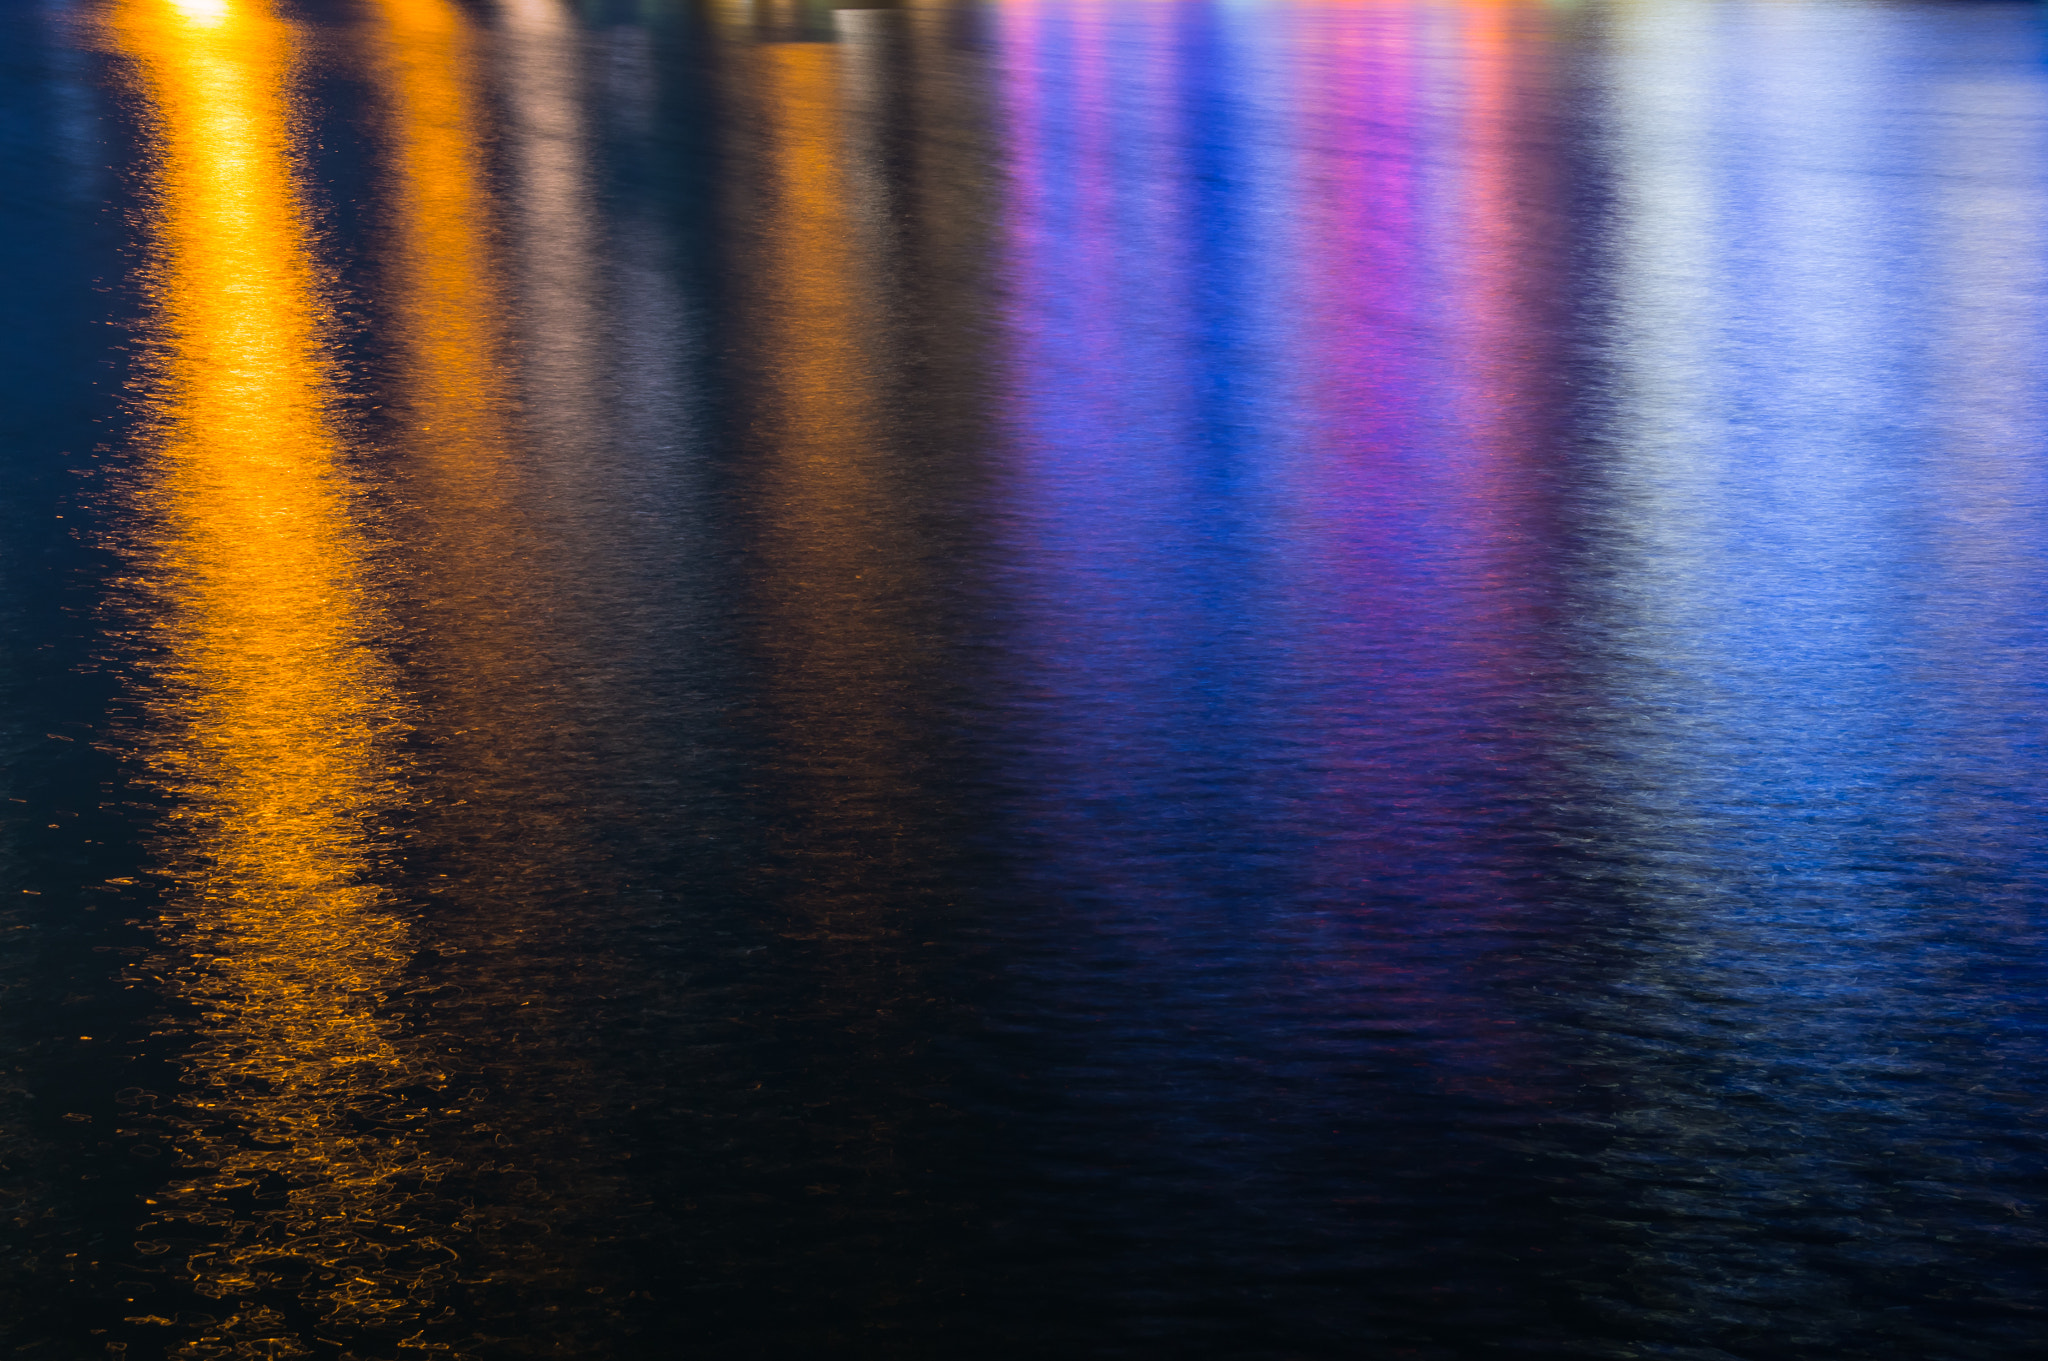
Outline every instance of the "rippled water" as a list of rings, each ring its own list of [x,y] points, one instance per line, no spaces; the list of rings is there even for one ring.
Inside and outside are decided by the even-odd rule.
[[[23,0],[0,11],[0,239],[8,259],[0,420],[0,809],[0,1332],[26,1357],[1227,1357],[1984,1358],[2034,1355],[2043,1335],[2048,837],[2048,45],[2038,4],[1013,0],[848,10],[777,0]]]

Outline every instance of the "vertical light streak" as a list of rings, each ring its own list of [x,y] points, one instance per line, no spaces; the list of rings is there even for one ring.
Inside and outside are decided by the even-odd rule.
[[[685,442],[688,419],[678,374],[684,361],[698,345],[690,300],[678,287],[661,214],[652,207],[639,207],[621,221],[615,233],[613,315],[619,319],[610,329],[616,352],[615,375],[620,387],[616,444],[623,449],[671,451],[675,443]],[[621,25],[611,31],[606,91],[618,137],[644,164],[648,180],[658,182],[672,173],[666,147],[657,134],[660,123],[657,100],[662,64],[648,28]],[[680,460],[654,460],[660,471],[659,496],[685,499],[694,471]],[[622,476],[648,478],[649,469],[622,470]]]
[[[2048,94],[2037,75],[2004,71],[1943,79],[1930,91],[1944,114],[1921,154],[1936,156],[1943,170],[1928,204],[1931,252],[1923,302],[1939,340],[1930,346],[1927,379],[1933,439],[1918,503],[1930,519],[1938,580],[1914,611],[1920,624],[1951,655],[1972,659],[1940,697],[1945,722],[1915,745],[1951,789],[1958,770],[1974,770],[1977,790],[1998,791],[2012,778],[2016,754],[2040,742],[2033,713],[2041,650],[2035,645],[2044,592],[2033,528],[2048,498],[2048,463],[2042,456],[2048,408],[2037,374],[2048,334],[2038,302],[2048,287]],[[1986,798],[1949,814],[1969,829],[1970,856],[1987,865],[2019,865],[2038,840],[2038,814],[2022,805]],[[1959,853],[1958,838],[1929,851],[1946,857]]]
[[[150,726],[140,740],[176,807],[160,856],[177,885],[166,906],[164,976],[193,1020],[183,1098],[166,1117],[180,1162],[153,1226],[191,1242],[182,1262],[199,1294],[237,1304],[200,1339],[276,1355],[306,1354],[285,1316],[257,1299],[267,1290],[292,1290],[331,1327],[403,1328],[420,1317],[423,1293],[448,1255],[405,1223],[406,1186],[436,1178],[439,1169],[391,1120],[390,1089],[434,1077],[433,1061],[408,1049],[380,1013],[409,956],[409,932],[377,884],[380,826],[399,800],[392,744],[404,707],[372,638],[379,625],[377,574],[363,500],[346,462],[322,278],[293,176],[290,30],[256,0],[123,0],[109,15],[113,38],[137,71],[151,119],[150,270],[155,345],[145,371],[146,452],[132,487],[138,531],[129,546],[155,613]]]
[[[444,505],[475,505],[500,495],[505,385],[504,307],[491,225],[494,214],[482,160],[485,131],[478,105],[475,41],[467,20],[449,0],[379,0],[383,24],[380,77],[388,109],[392,151],[393,237],[385,257],[392,276],[389,292],[404,357],[400,395],[417,446],[408,464]]]
[[[483,156],[492,131],[484,110],[482,61],[473,24],[451,0],[378,0],[381,28],[376,67],[389,146],[390,233],[380,252],[387,278],[384,293],[399,361],[389,408],[409,505],[408,537],[433,549],[417,556],[413,582],[435,614],[429,641],[435,655],[456,658],[454,677],[484,677],[494,690],[524,668],[506,654],[520,645],[501,621],[533,587],[516,566],[530,550],[508,540],[521,514],[521,469],[513,456],[514,349],[496,203]],[[483,726],[482,704],[463,704],[444,692],[440,715],[445,725],[470,730]]]
[[[1463,101],[1456,154],[1461,209],[1450,276],[1454,288],[1459,398],[1466,450],[1451,461],[1451,475],[1460,485],[1456,529],[1469,569],[1484,575],[1471,603],[1495,616],[1482,626],[1496,643],[1514,628],[1508,612],[1523,595],[1514,588],[1529,565],[1513,560],[1512,549],[1524,540],[1515,522],[1533,508],[1517,497],[1517,487],[1536,454],[1545,336],[1534,301],[1545,292],[1538,272],[1562,247],[1547,237],[1539,133],[1545,111],[1539,98],[1545,44],[1531,30],[1532,7],[1517,0],[1485,0],[1461,8],[1457,40],[1463,76]]]
[[[505,129],[515,177],[514,220],[524,333],[520,338],[532,423],[558,452],[588,454],[602,420],[595,404],[601,330],[594,306],[597,273],[587,166],[582,35],[559,0],[499,0],[505,38],[503,80],[509,109]],[[577,460],[557,458],[541,471],[576,484]]]
[[[788,544],[806,557],[845,547],[846,515],[869,499],[860,446],[869,414],[857,337],[859,291],[850,276],[855,222],[839,157],[837,47],[817,43],[785,43],[758,48],[766,109],[774,119],[770,170],[779,207],[763,264],[775,327],[773,381],[786,416],[787,491],[795,494],[790,507],[801,518],[819,517],[838,532],[793,534]]]
[[[565,998],[547,982],[553,962],[573,958],[578,985],[616,975],[619,957],[586,934],[616,882],[592,827],[643,812],[619,792],[626,761],[658,759],[630,749],[592,778],[592,749],[645,735],[632,721],[636,655],[651,635],[671,650],[679,633],[649,599],[676,580],[650,546],[643,508],[666,490],[632,451],[614,449],[602,436],[642,412],[650,439],[661,412],[659,326],[675,327],[672,292],[651,264],[645,290],[604,321],[594,291],[603,278],[586,170],[590,133],[582,32],[559,4],[506,4],[495,36],[454,0],[381,0],[379,90],[390,149],[385,302],[397,356],[390,411],[405,484],[406,598],[416,629],[406,662],[434,701],[425,737],[436,755],[418,772],[420,864],[434,864],[435,913],[421,932],[442,955],[428,973],[443,992],[415,1023],[456,1073],[462,1116],[436,1125],[441,1147],[461,1150],[459,1226],[469,1279],[506,1291],[548,1291],[550,1338],[581,1333],[613,1273],[592,1263],[593,1239],[570,1231],[535,1238],[534,1224],[561,1224],[564,1204],[590,1224],[628,1213],[614,1165],[594,1151],[588,1127],[536,1093],[574,1092],[597,1102],[607,1074],[558,1027],[586,998]],[[598,411],[598,379],[609,379],[612,411]],[[501,192],[487,147],[503,147]],[[613,340],[641,314],[649,329]],[[646,354],[644,371],[610,361]],[[640,241],[619,234],[628,261]]]
[[[866,112],[854,104],[850,138],[838,45],[787,42],[756,48],[764,121],[768,122],[768,231],[759,265],[764,353],[777,436],[766,475],[764,539],[774,636],[765,641],[776,660],[771,687],[785,742],[809,769],[798,782],[805,806],[792,811],[822,842],[886,826],[889,805],[903,793],[891,752],[901,736],[890,705],[910,648],[876,601],[901,571],[888,489],[882,481],[874,389],[881,366],[869,348],[876,340],[877,303],[862,267],[863,248],[881,249],[855,205],[875,202],[881,187],[860,177],[876,168],[848,153],[865,144]],[[830,916],[855,898],[843,880],[838,894],[819,894],[820,912]],[[852,59],[880,55],[878,46],[856,42]],[[842,920],[837,929],[870,930],[874,924]]]
[[[1711,119],[1723,56],[1721,36],[1704,23],[1700,7],[1680,4],[1663,11],[1621,11],[1614,29],[1611,91],[1616,173],[1617,410],[1627,414],[1620,435],[1631,455],[1615,472],[1627,511],[1612,529],[1629,558],[1691,568],[1704,550],[1701,527],[1725,514],[1709,439],[1716,377],[1710,359],[1725,309],[1714,288],[1716,215],[1713,154],[1717,139]],[[1645,608],[1683,609],[1698,589],[1698,573],[1679,569],[1655,591],[1631,595]]]
[[[1716,891],[1789,874],[1819,874],[1833,854],[1852,855],[1853,828],[1738,812],[1767,796],[1799,808],[1839,780],[1865,778],[1895,716],[1887,678],[1861,665],[1885,636],[1898,597],[1871,588],[1887,572],[1897,505],[1873,416],[1889,397],[1877,387],[1888,349],[1880,243],[1897,221],[1867,178],[1849,172],[1878,154],[1862,132],[1879,40],[1836,17],[1796,9],[1680,6],[1621,16],[1611,78],[1617,131],[1616,406],[1611,523],[1616,638],[1646,690],[1631,705],[1662,703],[1699,712],[1697,732],[1741,740],[1741,763],[1690,743],[1659,742],[1660,780],[1626,782],[1645,793],[1637,812],[1646,842],[1687,827],[1729,867]]]
[[[1289,365],[1301,386],[1302,452],[1289,469],[1289,508],[1302,544],[1292,590],[1315,644],[1297,663],[1310,671],[1333,666],[1346,682],[1325,692],[1315,725],[1324,757],[1306,764],[1328,772],[1320,798],[1345,811],[1338,833],[1312,840],[1313,876],[1342,901],[1368,900],[1376,866],[1402,864],[1404,882],[1435,901],[1469,903],[1471,888],[1447,872],[1457,859],[1423,851],[1442,837],[1441,790],[1454,785],[1455,753],[1426,735],[1443,682],[1418,687],[1414,677],[1459,674],[1439,655],[1447,625],[1463,623],[1444,595],[1451,578],[1446,542],[1457,536],[1451,457],[1429,438],[1430,371],[1415,339],[1430,323],[1429,234],[1421,210],[1434,133],[1413,67],[1427,19],[1413,5],[1296,7],[1288,50],[1297,66],[1294,125],[1271,133],[1305,149],[1292,214],[1299,222],[1299,323],[1285,332]],[[1442,989],[1441,977],[1417,971],[1414,987]],[[1417,1008],[1449,1009],[1440,991]],[[1386,730],[1414,732],[1407,741],[1388,742]],[[1369,961],[1377,987],[1393,983]]]

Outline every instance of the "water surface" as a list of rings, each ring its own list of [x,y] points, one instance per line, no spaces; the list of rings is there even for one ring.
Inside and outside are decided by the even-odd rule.
[[[41,0],[0,11],[0,236],[10,260],[0,441],[0,990],[0,1326],[23,1357],[1559,1357],[1999,1359],[2039,1347],[2048,867],[2048,51],[2038,4],[1012,0],[857,9],[767,0]]]

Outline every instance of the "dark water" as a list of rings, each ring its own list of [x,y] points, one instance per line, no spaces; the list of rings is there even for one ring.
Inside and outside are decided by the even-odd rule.
[[[2037,4],[1002,1],[877,10],[640,0],[13,0],[0,11],[4,872],[0,880],[0,1328],[24,1358],[782,1357],[2003,1358],[2044,1354],[2048,985],[2048,49]]]

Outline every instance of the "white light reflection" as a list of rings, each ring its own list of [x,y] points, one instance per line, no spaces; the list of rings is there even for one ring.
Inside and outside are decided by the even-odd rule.
[[[586,168],[590,164],[583,110],[583,48],[581,34],[559,0],[500,0],[506,36],[504,84],[510,115],[505,129],[516,174],[515,206],[530,407],[559,453],[587,446],[598,425],[594,386],[602,366],[595,352],[593,225]]]
[[[172,8],[188,21],[201,26],[212,27],[224,21],[230,13],[229,0],[171,0]]]
[[[1610,948],[1628,960],[1629,985],[1592,1002],[1632,1097],[1603,1162],[1669,1230],[1644,1235],[1631,1288],[1664,1297],[1673,1318],[1720,1317],[1732,1328],[1804,1328],[1824,1347],[1837,1283],[1822,1263],[1762,1256],[1754,1227],[1798,1204],[1862,1206],[1872,1185],[1901,1177],[1899,1141],[1870,1131],[1922,1119],[1916,1043],[1952,1004],[1953,927],[1923,906],[1969,821],[1933,804],[1954,779],[1924,763],[1944,673],[1971,665],[1967,639],[1942,656],[1912,611],[1931,586],[1924,544],[1940,513],[1918,489],[1925,473],[1926,198],[1954,172],[1904,133],[1925,118],[1926,68],[1911,62],[1913,13],[1801,5],[1676,5],[1614,11],[1608,85],[1618,200],[1611,411],[1600,472],[1609,506],[1594,564],[1609,572],[1604,608],[1576,620],[1584,653],[1605,663],[1604,732],[1586,775],[1631,914]],[[1682,1056],[1633,1039],[1647,1024],[1715,1038]],[[1745,1284],[1768,1277],[1784,1307],[1758,1305]],[[1728,1149],[1742,1149],[1743,1173],[1726,1172]]]

